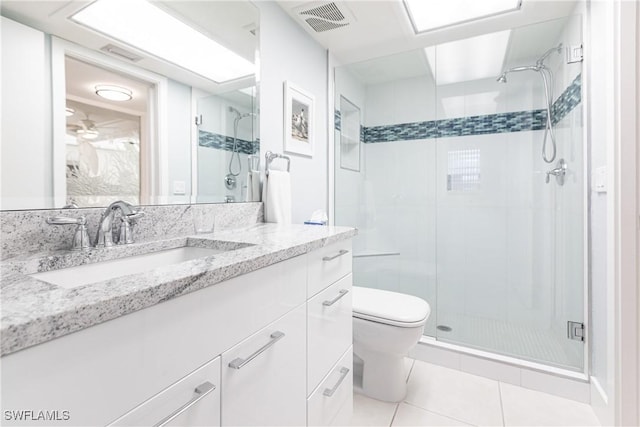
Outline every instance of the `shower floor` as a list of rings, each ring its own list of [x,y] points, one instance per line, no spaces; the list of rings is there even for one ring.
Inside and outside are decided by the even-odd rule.
[[[451,327],[451,331],[437,330],[437,339],[441,341],[505,355],[573,370],[583,370],[583,344],[578,341],[569,340],[563,331],[548,329],[538,329],[498,320],[455,314],[438,315],[438,324]]]

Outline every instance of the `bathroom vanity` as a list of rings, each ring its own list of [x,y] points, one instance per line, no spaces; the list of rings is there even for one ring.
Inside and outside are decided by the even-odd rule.
[[[351,239],[357,231],[346,227],[290,226],[259,224],[249,227],[210,234],[166,239],[86,252],[56,251],[52,253],[11,258],[2,263],[2,425],[328,425],[348,425],[352,410]],[[29,276],[33,273],[184,247],[212,248],[218,253],[102,281],[99,277],[90,283],[63,287]]]

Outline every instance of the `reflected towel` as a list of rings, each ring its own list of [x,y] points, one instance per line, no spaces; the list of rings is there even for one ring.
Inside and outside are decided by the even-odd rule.
[[[245,200],[247,202],[260,202],[260,171],[253,171],[248,172],[247,179],[247,190]]]
[[[289,172],[276,170],[270,170],[266,178],[263,188],[263,198],[265,213],[265,222],[290,224],[292,216],[291,195],[291,185]]]

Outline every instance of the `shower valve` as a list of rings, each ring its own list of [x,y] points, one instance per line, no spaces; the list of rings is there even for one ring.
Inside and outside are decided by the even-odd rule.
[[[545,181],[548,184],[550,181],[551,174],[556,177],[556,181],[561,187],[564,183],[567,170],[567,164],[564,159],[560,159],[557,163],[555,168],[551,170],[546,172],[546,176]]]

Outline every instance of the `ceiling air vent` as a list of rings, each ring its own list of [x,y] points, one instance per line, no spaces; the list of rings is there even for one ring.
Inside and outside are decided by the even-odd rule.
[[[353,16],[344,5],[339,6],[334,2],[324,2],[322,3],[315,3],[298,8],[295,12],[299,18],[305,22],[316,32],[322,32],[336,29],[347,26],[356,21]]]
[[[121,48],[111,44],[103,46],[100,50],[107,53],[133,62],[137,62],[143,59],[143,57]]]

